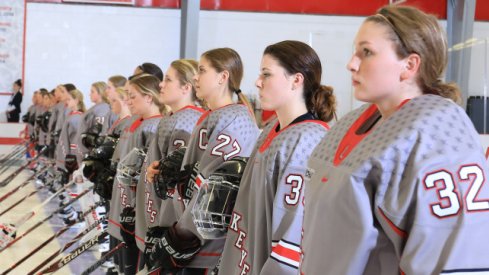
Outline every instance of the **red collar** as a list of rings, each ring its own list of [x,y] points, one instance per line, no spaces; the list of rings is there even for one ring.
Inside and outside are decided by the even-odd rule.
[[[306,120],[296,123],[287,125],[286,127],[282,129],[277,132],[276,130],[279,123],[278,119],[277,121],[270,132],[269,133],[262,144],[259,148],[259,152],[262,153],[269,147],[274,138],[287,129],[296,125],[298,125],[304,123],[316,123],[321,125],[327,129],[329,130],[330,128],[328,124],[326,122],[318,120]]]
[[[130,126],[129,131],[129,132],[133,133],[142,123],[145,120],[156,118],[160,118],[163,116],[160,114],[158,115],[152,116],[145,119],[143,118],[142,117],[134,121],[132,125]]]
[[[364,111],[352,125],[343,138],[340,143],[338,147],[334,157],[333,164],[336,166],[340,165],[344,159],[348,156],[359,143],[372,132],[372,129],[362,134],[356,134],[357,130],[373,115],[375,114],[378,109],[376,105],[372,104],[371,106]],[[406,99],[398,106],[396,110],[398,110],[411,99]]]
[[[75,115],[82,114],[82,112],[78,111],[72,111],[68,114],[71,115]]]

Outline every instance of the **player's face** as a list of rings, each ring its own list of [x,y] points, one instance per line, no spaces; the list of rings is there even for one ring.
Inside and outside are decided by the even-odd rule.
[[[73,111],[76,111],[77,110],[78,100],[75,99],[70,96],[69,95],[66,101],[66,104],[69,109]]]
[[[211,65],[211,64],[206,58],[202,57],[199,62],[198,74],[194,78],[195,82],[196,94],[198,98],[203,99],[207,101],[214,95],[216,91],[219,91],[219,87],[223,83],[219,84],[221,80],[221,74],[216,71]]]
[[[354,43],[355,51],[346,67],[352,73],[352,83],[354,90],[354,95],[357,100],[374,103],[378,103],[387,98],[399,92],[400,82],[401,78],[400,75],[402,71],[404,62],[395,54],[394,45],[387,37],[388,31],[387,27],[373,22],[364,22],[357,33]]]
[[[113,93],[115,93],[116,88],[112,82],[110,81],[109,80],[106,88],[107,97],[108,96]]]
[[[100,101],[101,99],[101,95],[97,92],[96,88],[92,86],[90,92],[90,98],[91,102],[95,103]]]
[[[184,90],[185,85],[181,85],[181,84],[177,76],[177,72],[173,67],[169,67],[162,82],[160,84],[160,99],[164,104],[169,105],[175,104],[177,102],[185,95],[185,88]]]
[[[270,55],[264,55],[262,59],[260,73],[258,78],[255,83],[256,86],[259,90],[259,96],[261,105],[264,110],[277,110],[286,105],[291,103],[291,97],[293,92],[291,91],[292,83],[292,78],[283,67],[279,65],[278,61]]]
[[[121,107],[122,109],[121,102],[123,100],[121,100],[116,92],[112,93],[111,92],[108,96],[109,101],[112,112],[118,115],[119,114],[121,113]]]
[[[144,95],[140,93],[134,85],[129,85],[128,94],[128,106],[131,113],[131,114],[136,115],[143,115],[146,113],[150,106],[149,101],[150,103],[149,97],[148,95]]]

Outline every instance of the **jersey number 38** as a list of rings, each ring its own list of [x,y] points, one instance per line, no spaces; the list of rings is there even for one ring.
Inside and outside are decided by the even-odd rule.
[[[478,195],[484,186],[485,178],[483,171],[478,165],[465,165],[460,167],[457,173],[461,184],[468,184],[465,194],[461,194],[454,182],[454,177],[448,170],[440,170],[427,174],[423,180],[424,184],[425,190],[432,190],[436,191],[440,201],[430,204],[431,210],[434,215],[440,218],[444,218],[458,215],[465,205],[466,212],[483,211],[489,211],[489,200],[478,198]]]

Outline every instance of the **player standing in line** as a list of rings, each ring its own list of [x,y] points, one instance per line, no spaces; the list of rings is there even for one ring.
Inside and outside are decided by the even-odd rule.
[[[51,116],[49,120],[48,129],[48,135],[46,141],[49,147],[49,152],[50,158],[54,158],[54,153],[58,139],[59,139],[59,132],[57,137],[55,131],[55,129],[57,120],[61,113],[65,113],[65,102],[67,98],[67,94],[62,92],[59,86],[54,89],[54,96],[56,103],[51,110]]]
[[[299,263],[301,234],[303,215],[304,180],[306,176],[307,161],[313,149],[326,134],[329,127],[327,123],[335,117],[335,107],[336,103],[332,88],[321,84],[322,66],[319,58],[314,50],[305,43],[297,41],[283,41],[266,47],[262,58],[260,74],[256,81],[262,108],[276,112],[278,119],[267,124],[257,143],[240,182],[238,195],[231,218],[219,273],[226,274],[297,274]]]
[[[140,74],[129,80],[128,88],[128,105],[132,115],[138,117],[123,134],[123,138],[118,144],[118,155],[113,157],[122,159],[134,149],[140,149],[145,150],[149,145],[157,129],[158,123],[162,117],[161,113],[165,112],[165,106],[159,102],[159,85],[160,81],[157,77],[146,74]],[[145,263],[139,256],[139,252],[134,239],[134,230],[136,182],[132,181],[132,178],[125,178],[120,169],[122,161],[119,162],[118,173],[114,182],[110,207],[108,232],[120,241],[124,241],[127,245],[122,249],[123,265],[123,270],[124,274],[134,274],[138,271],[138,267]],[[128,182],[121,182],[122,177]]]
[[[237,52],[229,48],[218,48],[203,53],[200,59],[198,73],[195,78],[197,97],[205,101],[211,110],[202,115],[193,131],[181,166],[183,170],[192,175],[190,180],[178,185],[178,195],[173,195],[171,207],[168,202],[162,204],[160,225],[170,227],[155,248],[151,258],[166,271],[183,269],[184,274],[204,274],[208,268],[215,268],[222,251],[224,240],[204,241],[195,228],[190,211],[192,202],[189,204],[194,192],[207,177],[223,162],[234,157],[249,157],[260,131],[256,124],[248,101],[239,88],[243,73],[243,68],[241,59]],[[236,94],[241,104],[234,104],[232,94]],[[162,208],[168,205],[174,212],[172,214]]]
[[[485,182],[489,173],[476,130],[464,110],[454,103],[459,100],[459,90],[455,85],[442,82],[441,77],[447,63],[447,44],[445,35],[436,18],[411,7],[401,6],[389,6],[380,9],[376,14],[367,18],[360,28],[354,41],[355,51],[347,67],[351,72],[355,98],[369,103],[349,113],[334,126],[326,137],[316,148],[309,162],[312,177],[307,184],[303,240],[303,256],[301,270],[304,274],[479,274],[489,272],[489,256],[487,232],[489,225],[489,187]]]
[[[109,130],[110,129],[111,129],[113,124],[119,119],[119,117],[112,109],[112,104],[110,104],[110,99],[111,95],[117,96],[116,88],[123,88],[128,80],[123,76],[119,75],[115,75],[110,77],[107,82],[106,94],[109,101],[108,103],[111,105],[111,110],[108,116],[104,121],[103,126],[101,131],[101,135],[106,135]]]
[[[165,158],[173,151],[183,146],[187,146],[193,129],[201,115],[205,112],[202,108],[195,106],[197,101],[195,89],[193,83],[193,79],[197,73],[198,68],[198,64],[195,60],[185,59],[181,59],[172,62],[165,75],[164,79],[160,84],[160,98],[161,102],[170,107],[172,111],[170,115],[163,117],[158,126],[158,130],[149,147],[146,161],[141,173],[146,171],[147,165],[158,167],[160,159]],[[152,248],[152,244],[151,240],[157,240],[152,237],[162,237],[158,233],[164,232],[164,228],[160,226],[159,222],[162,199],[155,193],[152,177],[147,179],[146,176],[142,176],[138,183],[136,199],[136,242],[140,250],[144,253],[145,261],[149,271],[152,268],[149,260],[149,252]],[[171,199],[164,201],[171,204]],[[154,170],[149,175],[154,175]]]
[[[74,156],[77,149],[76,137],[79,126],[80,126],[82,114],[86,111],[83,99],[83,94],[79,90],[75,89],[68,92],[69,97],[66,101],[66,106],[70,111],[61,130],[59,141],[56,148],[56,166],[59,168],[71,173],[75,167],[74,162],[76,165],[76,159],[71,156]]]

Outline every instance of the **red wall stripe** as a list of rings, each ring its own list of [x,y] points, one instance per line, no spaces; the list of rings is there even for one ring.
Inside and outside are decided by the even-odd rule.
[[[0,145],[16,145],[23,141],[25,139],[19,138],[12,138],[0,137]]]
[[[379,8],[389,3],[389,0],[371,0],[367,1],[351,0],[310,0],[294,1],[272,0],[201,0],[201,9],[206,10],[240,11],[259,12],[294,13],[315,14],[340,15],[366,16],[371,15]],[[406,0],[403,5],[415,6],[429,13],[435,14],[439,19],[446,19],[447,0]],[[180,0],[135,0],[135,6],[146,7],[169,8],[180,8]],[[489,1],[485,0],[478,0],[476,8],[476,20],[483,21],[489,21]],[[62,0],[27,0],[27,2],[62,3]]]

